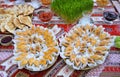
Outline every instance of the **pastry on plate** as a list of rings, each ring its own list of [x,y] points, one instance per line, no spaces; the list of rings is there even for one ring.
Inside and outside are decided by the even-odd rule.
[[[13,7],[5,8],[0,8],[0,26],[1,24],[0,30],[1,32],[5,32],[14,33],[16,29],[22,29],[26,26],[32,27],[32,21],[31,17],[34,10],[34,9],[31,5],[25,4],[21,4],[19,5],[14,5]]]
[[[14,59],[15,57],[14,62],[16,62],[18,64],[19,68],[25,68],[32,71],[41,71],[46,69],[52,66],[56,60],[59,54],[59,48],[55,35],[53,31],[49,29],[41,27],[42,26],[38,27],[35,27],[34,24],[31,28],[25,27],[24,26],[23,30],[20,29],[15,31],[14,36],[15,34],[15,36],[14,40],[13,40],[15,44],[14,45],[15,49],[14,47],[14,56],[15,54]],[[25,55],[22,54],[27,54]]]
[[[113,36],[109,36],[111,35],[103,30],[105,29],[101,26],[91,25],[76,25],[78,26],[74,26],[68,33],[67,32],[65,36],[63,36],[59,39],[60,41],[61,50],[60,55],[68,65],[77,70],[83,70],[90,69],[99,65],[103,63],[104,63],[105,60],[108,54],[110,48],[113,44],[114,40],[114,37]]]
[[[19,28],[19,29],[23,29],[25,25],[21,23],[20,22],[18,18],[16,17],[13,22],[15,26]]]
[[[26,25],[30,27],[32,27],[32,22],[30,17],[29,16],[19,15],[18,18],[20,22],[21,23]]]

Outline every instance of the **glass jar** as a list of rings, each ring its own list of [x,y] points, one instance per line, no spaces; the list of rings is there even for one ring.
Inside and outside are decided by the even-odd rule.
[[[40,0],[43,5],[50,5],[52,1],[53,0]]]
[[[109,0],[96,0],[97,5],[100,10],[102,9],[103,11],[105,7],[109,4]]]
[[[53,15],[52,11],[49,9],[41,9],[43,10],[39,11],[39,19],[43,22],[48,22],[52,19]]]

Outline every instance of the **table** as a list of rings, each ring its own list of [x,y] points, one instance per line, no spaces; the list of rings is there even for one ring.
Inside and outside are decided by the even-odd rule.
[[[114,48],[116,47],[111,47],[110,53],[105,63],[93,69],[85,71],[77,71],[70,68],[65,64],[63,60],[59,57],[56,62],[52,67],[47,70],[39,72],[32,72],[25,69],[17,69],[17,65],[13,65],[11,60],[13,56],[12,51],[14,47],[11,45],[12,46],[3,47],[5,46],[0,46],[0,77],[7,77],[3,74],[8,74],[8,76],[15,77],[44,77],[42,76],[49,77],[67,77],[98,77],[100,74],[100,77],[108,77],[112,77],[112,75],[118,77],[120,76],[119,71],[120,73],[120,49]],[[120,19],[115,20],[113,25],[112,23],[112,25],[104,23],[104,20],[102,18],[102,13],[97,10],[97,6],[94,6],[94,8],[91,17],[93,23],[99,26],[99,25],[103,25],[105,27],[105,31],[109,32],[112,36],[113,35],[119,36],[120,34]],[[54,20],[54,17],[50,23],[49,27],[50,27],[54,26],[54,24],[57,24],[60,29],[61,27],[61,32],[57,35],[58,37],[65,32],[69,31],[74,25],[69,24],[65,24],[63,21],[59,20]],[[49,26],[44,25],[41,21],[37,19],[37,15],[36,11],[33,15],[33,24],[37,25],[41,25],[45,27],[47,27]],[[111,3],[110,5],[105,8],[106,10],[115,11],[116,11]],[[7,34],[1,33],[0,34],[2,36],[6,35]],[[11,7],[10,5],[9,7]],[[44,8],[43,6],[42,8]],[[108,75],[109,72],[109,76]]]

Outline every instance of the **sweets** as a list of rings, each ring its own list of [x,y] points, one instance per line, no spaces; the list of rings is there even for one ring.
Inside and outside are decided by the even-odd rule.
[[[56,61],[57,57],[59,54],[59,47],[54,34],[55,33],[51,32],[53,31],[46,28],[40,27],[36,27],[32,26],[31,28],[26,27],[21,30],[17,30],[15,34],[16,35],[14,41],[15,45],[14,43],[15,50],[14,48],[15,60],[15,62],[18,63],[19,68],[26,68],[32,71],[39,71],[44,70],[48,68]]]
[[[41,1],[43,5],[50,5],[52,1],[53,0],[39,0]]]
[[[104,7],[108,5],[109,4],[109,0],[96,0],[97,5],[100,7]]]
[[[24,5],[20,5],[14,6],[10,8],[5,8],[7,9],[0,8],[0,31],[3,32],[7,32],[7,31],[11,33],[14,33],[15,30],[19,28],[19,29],[23,29],[26,25],[27,26],[31,27],[32,25],[32,23],[31,16],[34,10],[34,8],[32,6],[25,4]]]
[[[51,20],[53,15],[51,11],[47,11],[49,12],[41,12],[39,15],[40,20],[44,22],[47,22]]]
[[[87,25],[81,26],[78,25],[76,26],[71,30],[67,33],[65,37],[60,38],[60,42],[61,48],[60,56],[65,60],[66,64],[70,65],[72,67],[77,70],[83,70],[92,68],[99,65],[100,64],[102,64],[105,60],[108,54],[110,48],[114,41],[114,38],[111,36],[106,32],[105,32],[103,27],[101,26],[98,27],[94,25]]]

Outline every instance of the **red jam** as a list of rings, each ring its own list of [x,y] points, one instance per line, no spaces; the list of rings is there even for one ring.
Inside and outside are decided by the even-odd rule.
[[[39,0],[41,1],[43,5],[50,5],[52,1],[53,0]]]
[[[50,21],[51,20],[53,15],[52,12],[40,12],[39,17],[41,21],[46,22]]]

